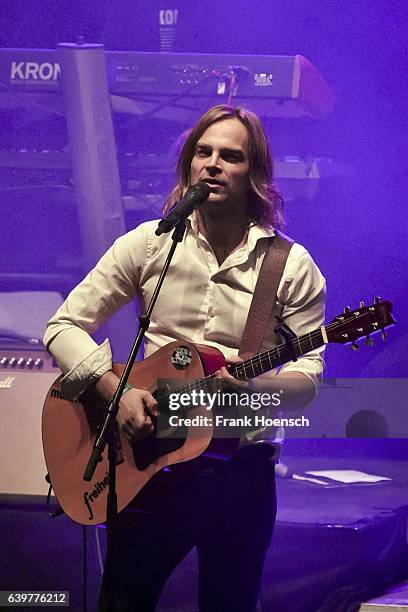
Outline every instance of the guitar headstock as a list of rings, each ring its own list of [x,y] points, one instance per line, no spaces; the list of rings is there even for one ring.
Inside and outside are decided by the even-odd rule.
[[[334,318],[329,325],[326,326],[326,333],[329,342],[345,344],[352,342],[352,348],[358,348],[356,341],[360,338],[366,337],[366,345],[372,345],[373,341],[370,337],[373,333],[381,332],[383,337],[386,338],[385,328],[396,323],[391,314],[392,308],[392,303],[388,301],[381,302],[379,298],[375,298],[374,303],[366,307],[362,301],[359,308],[351,311],[349,307],[345,308],[343,313]]]

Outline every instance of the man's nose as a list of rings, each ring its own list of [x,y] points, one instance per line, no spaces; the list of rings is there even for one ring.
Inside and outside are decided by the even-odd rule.
[[[210,175],[214,175],[218,174],[222,172],[222,169],[220,165],[219,155],[215,152],[214,152],[212,156],[208,160],[206,165],[206,169],[207,171]]]

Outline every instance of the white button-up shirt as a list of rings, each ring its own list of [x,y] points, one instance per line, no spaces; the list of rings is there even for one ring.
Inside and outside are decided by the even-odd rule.
[[[178,246],[151,318],[151,324],[146,334],[145,357],[175,339],[215,346],[227,357],[237,355],[256,282],[268,242],[274,234],[273,229],[252,225],[245,243],[232,253],[219,265],[211,246],[199,231],[195,212],[188,222],[184,239]],[[82,282],[73,290],[48,324],[44,341],[63,372],[63,392],[67,397],[75,398],[90,384],[111,368],[111,353],[108,339],[99,347],[91,337],[92,333],[124,304],[137,297],[144,312],[150,299],[171,244],[171,235],[154,236],[158,221],[149,221],[119,238]],[[305,248],[295,243],[290,251],[278,290],[277,297],[263,343],[265,349],[272,346],[273,331],[276,324],[274,316],[279,314],[298,336],[319,328],[324,322],[325,280]],[[317,387],[323,371],[322,348],[312,351],[297,360],[282,366],[281,371],[303,372]],[[276,376],[276,371],[263,376]]]

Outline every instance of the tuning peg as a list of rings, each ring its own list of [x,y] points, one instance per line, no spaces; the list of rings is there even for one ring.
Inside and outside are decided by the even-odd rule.
[[[349,306],[345,306],[344,309],[344,314],[346,314],[350,312],[350,308]]]
[[[360,308],[363,308],[364,306],[364,301],[360,301]]]
[[[374,345],[374,341],[368,334],[364,342],[365,346],[369,346],[370,347]]]
[[[377,297],[379,296],[375,297],[374,302],[377,304],[381,302],[381,297]]]
[[[387,337],[387,334],[383,328],[381,331],[382,340],[383,339],[384,341]]]
[[[358,346],[357,342],[353,341],[351,345],[352,351],[353,349],[355,351],[359,349],[359,344]]]

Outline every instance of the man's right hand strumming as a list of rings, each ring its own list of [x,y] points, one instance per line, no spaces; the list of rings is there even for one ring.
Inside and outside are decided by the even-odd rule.
[[[129,440],[133,441],[142,439],[153,433],[154,428],[150,414],[156,415],[157,409],[157,404],[155,399],[148,391],[132,388],[123,395],[119,403],[119,411],[117,417],[117,422],[122,431],[126,434]],[[120,379],[111,371],[102,375],[95,385],[97,391],[106,401],[110,401],[116,390]]]

